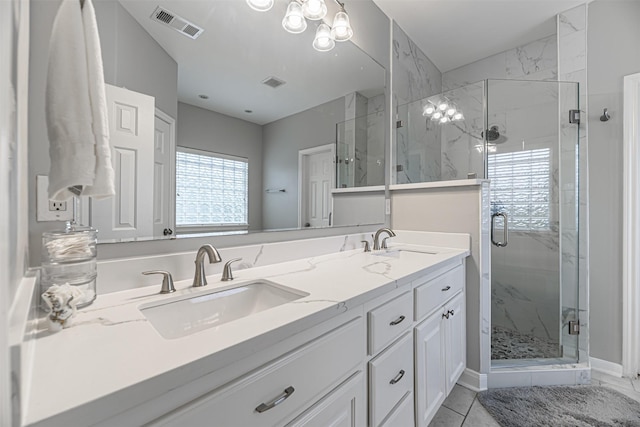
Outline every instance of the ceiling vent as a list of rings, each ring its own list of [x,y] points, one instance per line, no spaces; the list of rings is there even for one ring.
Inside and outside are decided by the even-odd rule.
[[[262,81],[263,85],[264,84],[275,89],[276,88],[286,83],[286,82],[273,76],[271,76]]]
[[[151,19],[166,25],[186,36],[192,39],[195,39],[201,35],[204,30],[171,12],[159,6],[158,6],[151,15]]]

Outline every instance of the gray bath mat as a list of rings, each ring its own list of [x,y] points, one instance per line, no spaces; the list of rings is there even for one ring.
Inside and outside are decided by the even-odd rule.
[[[640,427],[640,404],[627,396],[605,387],[587,386],[560,386],[556,387],[529,387],[494,389],[478,393],[478,400],[503,427],[538,427],[542,426],[569,427]]]

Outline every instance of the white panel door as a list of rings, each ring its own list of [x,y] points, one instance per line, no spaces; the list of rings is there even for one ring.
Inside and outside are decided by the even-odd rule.
[[[154,237],[159,237],[171,235],[175,232],[174,215],[174,196],[173,185],[171,177],[173,168],[175,163],[174,155],[175,151],[175,121],[169,116],[156,109],[155,119],[154,144],[154,186],[153,219],[153,229]]]
[[[106,90],[112,160],[115,173],[116,197],[105,200],[90,200],[90,224],[99,231],[99,240],[138,237],[149,237],[153,235],[154,178],[154,123],[155,101],[153,97],[107,84]]]
[[[445,365],[444,343],[442,313],[438,311],[420,323],[415,329],[415,382],[416,416],[417,427],[427,427],[439,408],[446,396]]]
[[[334,173],[333,163],[334,157],[332,151],[324,151],[318,153],[307,155],[307,167],[308,175],[306,185],[307,219],[305,223],[308,223],[310,227],[327,227],[330,225],[331,201],[331,191]]]
[[[450,393],[454,386],[466,367],[466,346],[465,293],[460,293],[445,306],[445,310],[450,317],[443,319],[445,341],[447,394]]]

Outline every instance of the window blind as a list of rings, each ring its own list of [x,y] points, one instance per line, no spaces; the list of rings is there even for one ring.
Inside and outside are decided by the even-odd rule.
[[[238,158],[200,152],[177,150],[176,155],[176,226],[213,226],[246,225],[248,221],[248,159]]]
[[[488,155],[488,174],[491,181],[491,197],[492,213],[501,212],[506,212],[509,218],[509,228],[517,230],[548,230],[550,226],[550,148],[544,148],[516,152],[492,154]]]

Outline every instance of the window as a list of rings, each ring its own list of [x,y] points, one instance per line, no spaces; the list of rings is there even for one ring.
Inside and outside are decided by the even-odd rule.
[[[176,153],[176,227],[187,227],[208,228],[242,226],[248,225],[248,163],[247,159],[194,150],[179,148]]]
[[[550,148],[545,148],[508,153],[488,154],[488,174],[491,179],[491,196],[492,214],[498,212],[507,212],[510,229],[527,231],[540,230],[550,230]]]

